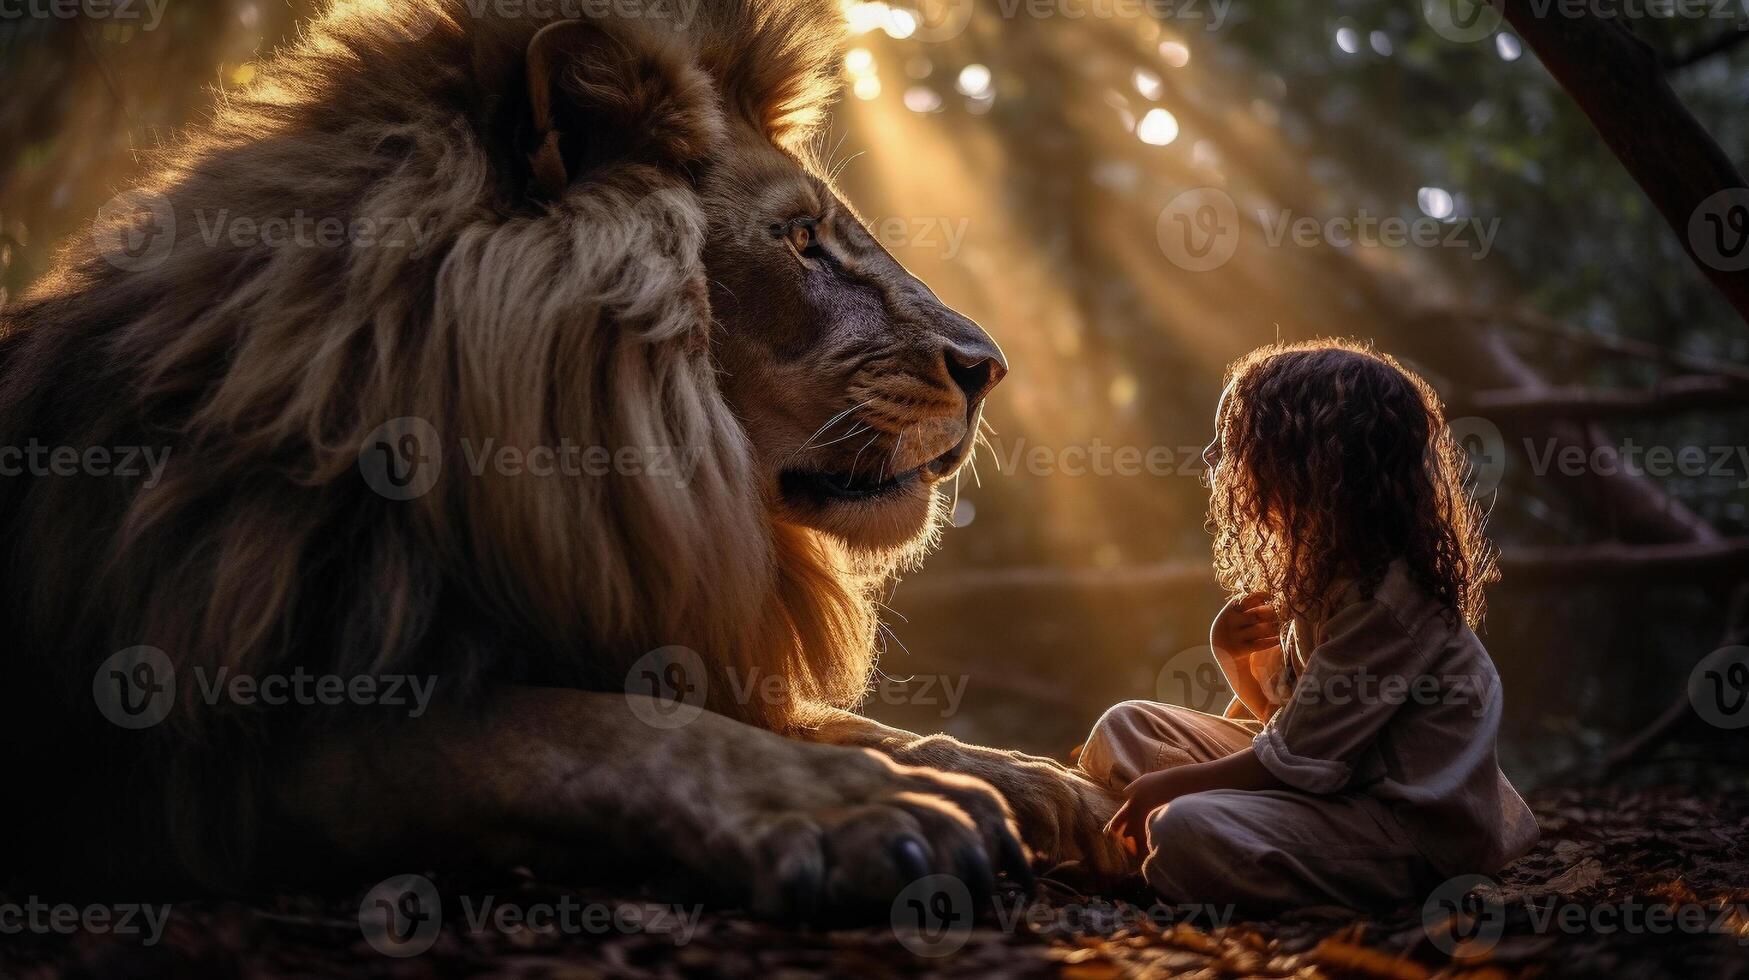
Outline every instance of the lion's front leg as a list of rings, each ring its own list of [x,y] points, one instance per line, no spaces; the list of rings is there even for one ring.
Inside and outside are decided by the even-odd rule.
[[[922,875],[949,872],[987,893],[1000,869],[1028,876],[1028,857],[1000,795],[974,778],[901,765],[874,751],[793,741],[706,711],[689,718],[674,716],[670,701],[552,689],[512,688],[495,693],[481,712],[434,711],[394,729],[338,736],[313,747],[276,781],[275,804],[289,824],[320,829],[314,856],[368,868],[525,864],[588,874],[629,871],[641,879],[690,881],[721,900],[789,917],[887,914],[894,895]]]
[[[1096,877],[1117,877],[1137,872],[1137,860],[1102,830],[1121,801],[1118,795],[1052,760],[1023,753],[969,745],[945,735],[918,736],[848,712],[833,712],[826,721],[805,733],[808,738],[833,745],[873,748],[903,764],[971,775],[995,787],[1003,795],[1019,822],[1022,836],[1040,860],[1048,865],[1077,860]]]

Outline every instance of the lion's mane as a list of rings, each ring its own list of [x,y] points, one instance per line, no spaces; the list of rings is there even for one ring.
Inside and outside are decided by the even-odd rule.
[[[528,31],[492,22],[470,22],[462,0],[403,0],[391,6],[339,4],[269,62],[247,90],[225,93],[210,121],[153,158],[143,190],[174,206],[178,245],[155,269],[117,270],[90,240],[72,246],[48,280],[0,319],[0,443],[170,447],[161,483],[90,476],[5,481],[0,497],[10,641],[18,717],[99,755],[122,744],[91,706],[91,673],[108,653],[145,643],[169,653],[187,690],[190,670],[433,675],[461,703],[495,680],[622,690],[629,663],[656,646],[683,644],[704,655],[713,709],[777,730],[808,723],[811,705],[852,705],[866,690],[875,624],[870,592],[886,570],[857,567],[831,539],[773,522],[755,480],[750,447],[715,380],[701,254],[707,220],[682,168],[611,160],[560,202],[538,211],[507,206],[501,152],[486,136],[503,116],[503,94],[480,80],[509,76]],[[657,99],[661,136],[676,155],[707,153],[733,113],[790,147],[806,141],[835,93],[838,17],[830,0],[714,0],[655,57],[690,61],[661,93],[623,92],[624,100]],[[697,459],[690,478],[469,475],[459,439],[518,446],[676,447]],[[197,239],[225,215],[376,218],[429,232],[424,247],[258,248]],[[372,492],[359,470],[360,448],[375,427],[402,416],[427,420],[443,438],[442,478],[428,494],[402,502]],[[246,710],[199,706],[191,691],[155,737],[174,783],[216,779],[191,748],[221,740],[224,760],[275,751],[262,722]],[[782,677],[785,697],[736,699],[730,672]]]

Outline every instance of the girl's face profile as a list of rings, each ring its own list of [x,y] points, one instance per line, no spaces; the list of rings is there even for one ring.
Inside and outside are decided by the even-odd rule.
[[[1215,421],[1215,436],[1203,450],[1202,457],[1206,467],[1205,479],[1206,485],[1212,488],[1214,485],[1218,467],[1224,456],[1221,438],[1223,412],[1232,390],[1232,383],[1229,383],[1223,390],[1217,404],[1214,417]]]

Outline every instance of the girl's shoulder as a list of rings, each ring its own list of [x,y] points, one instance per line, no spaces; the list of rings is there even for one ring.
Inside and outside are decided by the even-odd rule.
[[[1327,652],[1341,660],[1361,657],[1360,650],[1370,651],[1364,656],[1390,656],[1392,670],[1411,673],[1437,669],[1442,673],[1489,673],[1489,667],[1471,665],[1488,657],[1480,641],[1459,616],[1413,579],[1404,563],[1395,562],[1368,595],[1352,582],[1341,591],[1341,601],[1332,607],[1330,615],[1313,625],[1296,620],[1288,638],[1296,664],[1309,663],[1312,655],[1330,642],[1340,642],[1341,652]]]
[[[1432,626],[1447,626],[1446,605],[1413,579],[1405,562],[1400,559],[1392,562],[1369,595],[1363,591],[1360,583],[1352,580],[1345,584],[1333,612],[1358,603],[1372,603],[1386,611],[1408,633],[1417,634]]]

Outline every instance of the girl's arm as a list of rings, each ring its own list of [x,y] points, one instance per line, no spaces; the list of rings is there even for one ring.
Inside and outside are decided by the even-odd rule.
[[[1214,761],[1180,766],[1143,775],[1125,787],[1126,800],[1107,826],[1107,832],[1114,834],[1135,852],[1140,854],[1146,845],[1146,818],[1156,809],[1181,796],[1216,789],[1254,790],[1285,789],[1289,787],[1266,768],[1253,751],[1248,748]]]
[[[1267,721],[1274,710],[1251,668],[1252,659],[1258,652],[1275,647],[1280,628],[1270,597],[1260,593],[1232,598],[1217,615],[1210,629],[1210,644],[1219,665],[1235,695],[1255,719]],[[1235,717],[1230,706],[1226,716]]]

